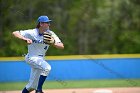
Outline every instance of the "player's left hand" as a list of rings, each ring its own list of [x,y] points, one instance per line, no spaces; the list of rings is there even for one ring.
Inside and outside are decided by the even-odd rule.
[[[55,41],[51,34],[52,33],[46,32],[44,32],[43,35],[43,41],[46,45],[47,44],[51,45],[55,43]]]

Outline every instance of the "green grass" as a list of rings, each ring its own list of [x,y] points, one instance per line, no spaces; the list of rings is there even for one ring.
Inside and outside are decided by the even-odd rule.
[[[53,89],[68,88],[93,88],[108,87],[140,87],[140,79],[126,79],[124,80],[89,80],[73,81],[46,81],[44,84],[43,88],[46,89]],[[22,90],[22,88],[24,88],[27,83],[28,82],[12,82],[8,83],[0,83],[0,90]]]

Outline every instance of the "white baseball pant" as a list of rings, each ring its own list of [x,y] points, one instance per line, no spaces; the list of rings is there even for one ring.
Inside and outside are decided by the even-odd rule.
[[[40,75],[47,76],[49,73],[51,69],[51,66],[45,61],[43,57],[39,56],[28,57],[30,56],[28,55],[26,55],[25,59],[26,63],[27,63],[31,66],[31,70],[30,77],[28,84],[26,85],[26,89],[30,91],[35,90],[33,89],[37,89],[37,87]]]

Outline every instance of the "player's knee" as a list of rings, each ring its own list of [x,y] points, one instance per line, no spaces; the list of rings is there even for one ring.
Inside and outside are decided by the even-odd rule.
[[[47,66],[44,70],[45,72],[49,74],[50,70],[51,72],[51,67],[52,66],[48,65]]]
[[[47,65],[43,70],[41,74],[41,75],[46,76],[48,75],[51,70],[51,66],[49,65]]]
[[[46,70],[50,72],[51,68],[51,67],[49,64],[46,69],[48,69]]]

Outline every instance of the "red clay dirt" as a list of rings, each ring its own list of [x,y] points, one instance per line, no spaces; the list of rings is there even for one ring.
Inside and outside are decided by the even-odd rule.
[[[70,89],[52,89],[44,90],[44,93],[95,93],[95,91],[100,90],[108,90],[113,91],[110,93],[140,93],[140,87],[125,87],[121,88],[84,88],[80,89],[82,88]],[[21,93],[21,91],[0,91],[0,93]],[[108,93],[106,92],[97,92],[100,93]],[[34,92],[35,91],[31,92],[34,93]]]

